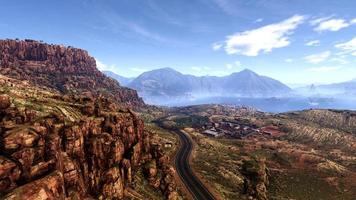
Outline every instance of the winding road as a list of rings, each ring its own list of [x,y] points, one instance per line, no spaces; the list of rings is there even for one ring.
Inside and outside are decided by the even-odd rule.
[[[214,196],[210,193],[208,189],[202,184],[198,177],[196,177],[190,167],[189,163],[189,159],[193,146],[192,142],[189,136],[188,136],[183,132],[179,130],[174,130],[175,133],[179,136],[181,143],[181,145],[179,151],[178,151],[176,156],[175,163],[178,174],[182,180],[187,189],[188,189],[195,200],[215,200]]]

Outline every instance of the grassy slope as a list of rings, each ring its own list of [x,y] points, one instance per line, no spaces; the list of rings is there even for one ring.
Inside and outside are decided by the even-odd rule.
[[[242,160],[248,158],[253,158],[266,159],[267,165],[269,169],[269,179],[270,183],[268,187],[269,194],[269,198],[274,199],[352,199],[356,193],[353,187],[355,184],[355,157],[353,143],[348,134],[344,133],[340,130],[327,127],[322,127],[316,123],[311,122],[306,120],[302,121],[289,116],[281,118],[269,116],[264,119],[267,122],[281,122],[288,125],[289,131],[287,136],[277,139],[261,137],[240,140],[234,139],[219,139],[207,137],[199,133],[190,130],[190,134],[197,145],[194,153],[193,168],[204,178],[209,182],[212,187],[219,192],[224,199],[247,199],[248,197],[242,193],[243,189],[243,177],[240,172]],[[170,115],[165,123],[174,126],[178,125],[182,128],[181,120],[182,113],[176,115]],[[333,151],[341,152],[341,156],[334,156]],[[347,142],[348,144],[347,148],[344,147]]]

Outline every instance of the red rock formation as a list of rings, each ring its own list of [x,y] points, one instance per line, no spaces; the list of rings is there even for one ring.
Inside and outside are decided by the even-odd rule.
[[[28,197],[28,199],[60,199],[67,197],[75,197],[84,198],[89,196],[99,198],[110,199],[114,198],[123,199],[125,185],[130,183],[132,179],[132,171],[146,161],[151,156],[143,156],[150,154],[149,134],[144,131],[143,122],[128,110],[117,113],[108,112],[105,106],[101,114],[92,119],[85,117],[78,121],[69,123],[62,119],[51,116],[46,117],[40,120],[28,120],[28,112],[23,112],[13,107],[0,110],[0,193],[6,194],[3,199],[8,199]],[[1,94],[0,99],[4,99]]]
[[[145,103],[138,97],[136,91],[122,87],[115,81],[106,77],[96,69],[94,59],[88,55],[86,51],[57,45],[49,45],[34,41],[28,41],[0,40],[0,73],[12,78],[7,78],[4,84],[12,90],[16,90],[11,81],[15,80],[16,84],[25,84],[23,80],[28,81],[24,87],[33,87],[42,92],[39,96],[33,95],[36,100],[27,102],[27,94],[8,92],[13,95],[0,95],[0,199],[25,199],[29,200],[60,199],[121,199],[125,198],[126,191],[133,187],[132,181],[136,171],[145,163],[154,161],[161,172],[162,177],[156,177],[160,185],[159,189],[163,191],[166,197],[173,200],[177,197],[176,187],[172,179],[174,171],[169,170],[168,163],[161,159],[165,155],[157,148],[151,148],[150,133],[144,130],[144,123],[129,110],[122,105],[139,106]],[[40,111],[34,107],[39,107],[49,99],[64,106],[69,109],[64,112],[58,107],[58,112],[51,110]],[[18,104],[19,101],[29,103],[28,107]],[[67,111],[75,113],[74,119]],[[54,94],[53,88],[61,93]],[[45,106],[57,107],[51,103]]]
[[[0,108],[0,199],[24,199],[30,200],[59,199],[122,199],[126,196],[124,191],[130,187],[136,170],[144,164],[149,163],[157,163],[156,169],[160,171],[161,177],[154,175],[159,187],[168,199],[177,199],[176,186],[173,179],[174,171],[168,167],[168,161],[159,147],[151,147],[150,134],[145,131],[143,122],[132,113],[129,109],[113,110],[112,107],[118,107],[105,98],[95,98],[90,94],[76,96],[66,96],[62,97],[69,104],[91,105],[95,108],[95,112],[90,112],[86,109],[74,108],[81,112],[83,116],[75,121],[68,121],[65,116],[50,114],[44,117],[38,117],[30,110],[19,109],[13,106],[5,106]],[[0,100],[5,98],[5,102],[11,102],[10,96],[0,94]]]
[[[106,95],[110,96],[119,102],[133,106],[140,106],[144,104],[141,98],[140,99],[135,91],[127,88],[121,87],[117,81],[107,77],[96,68],[96,60],[88,54],[87,51],[71,47],[65,47],[61,45],[51,45],[31,40],[20,41],[18,40],[0,40],[0,73],[9,77],[21,80],[27,80],[33,83],[41,86],[45,86],[56,89],[63,92],[77,92],[88,91],[93,92],[106,91]]]

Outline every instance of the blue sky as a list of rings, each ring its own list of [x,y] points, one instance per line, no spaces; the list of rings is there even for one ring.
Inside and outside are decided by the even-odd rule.
[[[96,58],[100,69],[107,69],[125,76],[136,76],[145,71],[165,67],[171,67],[183,73],[199,75],[213,75],[222,76],[248,68],[260,74],[272,77],[291,85],[300,84],[339,82],[356,78],[356,1],[348,0],[268,0],[102,0],[2,0],[0,7],[0,38],[29,38],[73,46],[85,49]]]

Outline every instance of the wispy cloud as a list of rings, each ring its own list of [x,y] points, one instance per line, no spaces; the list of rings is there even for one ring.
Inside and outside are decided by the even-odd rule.
[[[353,19],[349,21],[348,21],[344,19],[338,18],[324,17],[325,18],[320,18],[310,21],[311,26],[315,26],[314,30],[318,32],[329,31],[338,31],[342,29],[351,26],[353,23],[354,25]]]
[[[144,68],[132,67],[134,68],[129,68],[130,71],[141,73],[148,71],[149,70]]]
[[[236,11],[237,10],[233,8],[235,7],[233,6],[231,1],[229,0],[212,0],[215,4],[227,14],[230,15],[234,15]]]
[[[194,66],[190,68],[193,69],[191,70],[198,72],[207,72],[211,70],[211,68],[209,67],[204,67],[206,66],[202,67]]]
[[[240,67],[242,65],[240,61],[235,61],[234,64],[238,67]]]
[[[312,72],[331,72],[336,71],[342,69],[342,67],[340,66],[324,66],[320,67],[316,67],[308,68],[307,71]]]
[[[344,65],[350,63],[349,61],[344,58],[342,57],[344,56],[337,56],[339,57],[334,57],[329,60],[335,62],[336,62],[342,65]]]
[[[236,61],[233,63],[229,63],[224,66],[229,70],[238,68],[242,66],[242,63],[240,61]]]
[[[111,9],[104,9],[100,14],[100,16],[103,20],[105,24],[105,29],[108,30],[126,35],[127,36],[133,37],[135,35],[140,36],[140,38],[144,38],[158,42],[168,42],[168,39],[160,35],[149,30],[143,26],[129,20],[130,19],[125,19],[123,18],[115,12],[110,10]]]
[[[307,46],[319,46],[320,45],[320,41],[318,40],[314,40],[310,41],[304,44]]]
[[[174,46],[190,46],[193,44],[184,42],[174,38],[167,37],[161,33],[151,28],[142,22],[139,22],[136,20],[121,16],[118,12],[109,7],[101,6],[97,8],[98,10],[97,12],[99,24],[93,24],[91,28],[107,32],[111,32],[127,38],[130,38],[153,44],[162,44]]]
[[[325,17],[315,18],[309,21],[309,24],[313,26],[315,26],[319,24],[324,21],[326,21],[332,18],[334,15],[332,15]]]
[[[212,45],[212,49],[215,51],[219,50],[223,47],[223,43],[220,43],[216,42],[218,43],[213,43]]]
[[[233,65],[231,64],[226,64],[226,68],[228,69],[232,69],[233,67]]]
[[[96,62],[97,68],[101,71],[109,71],[116,72],[117,68],[116,65],[109,65],[105,64],[99,60],[97,59],[96,58]]]
[[[328,58],[330,57],[331,53],[330,51],[325,51],[317,54],[313,54],[305,57],[303,58],[308,62],[313,64],[317,64],[324,61]]]
[[[340,43],[335,45],[335,47],[343,51],[341,52],[345,54],[350,54],[354,56],[356,56],[356,37],[354,37],[354,38],[349,41],[348,41],[344,43]]]
[[[285,62],[290,63],[294,62],[293,61],[293,59],[289,58],[285,59]]]
[[[261,52],[271,52],[275,48],[279,48],[287,46],[290,44],[289,37],[298,26],[300,24],[305,20],[305,17],[300,15],[296,15],[279,23],[272,24],[261,27],[260,28],[237,33],[233,35],[227,36],[224,48],[227,54],[237,54],[249,56],[257,56]]]
[[[262,18],[258,18],[260,19],[256,19],[254,22],[254,23],[258,23],[263,21],[265,19]]]

